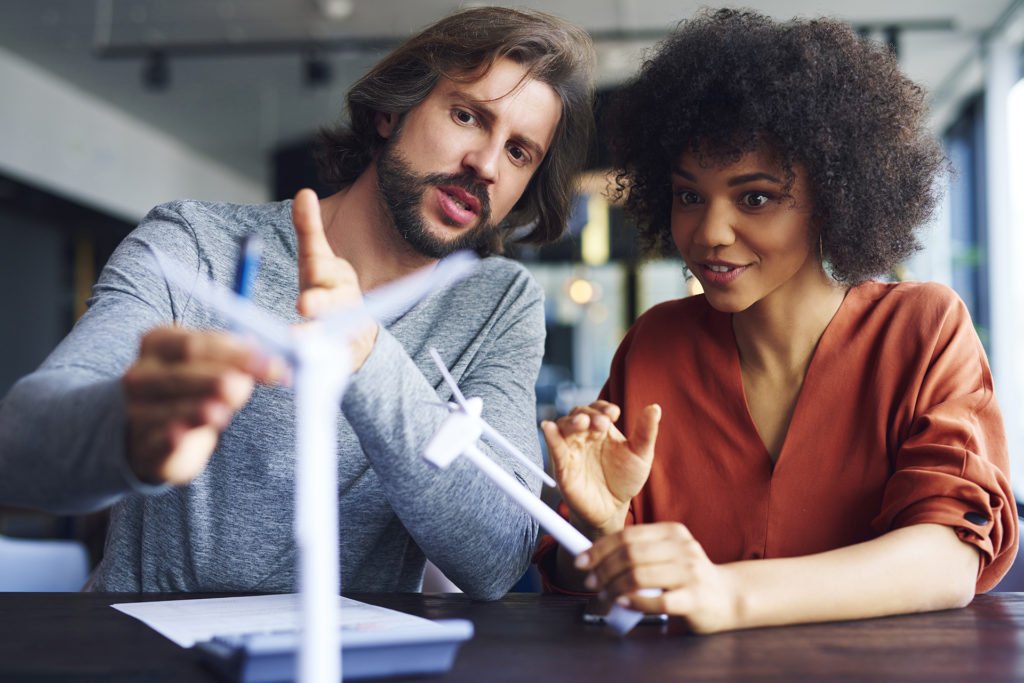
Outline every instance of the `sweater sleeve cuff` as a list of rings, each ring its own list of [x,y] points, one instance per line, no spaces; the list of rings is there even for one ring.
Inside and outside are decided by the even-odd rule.
[[[104,423],[98,433],[102,435],[98,440],[98,450],[108,452],[116,465],[119,478],[128,491],[148,495],[155,495],[160,494],[173,488],[170,484],[150,484],[142,481],[136,476],[127,459],[127,450],[125,446],[126,410],[124,395],[119,382],[114,382],[115,390],[115,395],[112,401],[111,408],[103,418]]]
[[[385,391],[393,374],[396,355],[404,355],[404,349],[385,327],[380,325],[375,344],[363,364],[353,376],[342,400],[342,406],[346,413],[360,413],[362,407],[368,405],[367,398]]]

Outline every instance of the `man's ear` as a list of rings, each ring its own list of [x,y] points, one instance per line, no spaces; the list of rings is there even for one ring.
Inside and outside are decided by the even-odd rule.
[[[386,139],[390,138],[395,129],[398,119],[397,114],[388,112],[376,112],[374,116],[376,128],[378,133],[382,138]]]

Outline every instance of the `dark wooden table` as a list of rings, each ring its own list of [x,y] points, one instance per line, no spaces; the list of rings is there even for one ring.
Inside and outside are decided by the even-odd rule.
[[[688,635],[681,623],[640,627],[623,640],[598,627],[581,623],[582,600],[571,597],[513,594],[496,603],[475,603],[460,595],[352,595],[358,599],[432,618],[465,618],[474,621],[477,635],[460,650],[454,669],[442,681],[511,681],[537,683],[548,681],[749,681],[968,681],[975,683],[1024,680],[1024,594],[1005,593],[981,596],[963,610],[862,621],[755,630],[707,636]],[[136,682],[218,681],[190,652],[175,645],[140,622],[109,607],[110,603],[199,596],[100,594],[0,594],[0,679],[3,683]]]

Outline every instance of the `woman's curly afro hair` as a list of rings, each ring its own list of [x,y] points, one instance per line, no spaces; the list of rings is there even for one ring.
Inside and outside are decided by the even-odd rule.
[[[852,284],[874,275],[887,273],[919,247],[914,231],[931,216],[939,198],[938,181],[948,167],[942,149],[926,128],[924,91],[902,74],[895,58],[884,46],[859,38],[846,24],[826,19],[780,23],[750,11],[721,10],[704,12],[680,25],[657,49],[612,106],[611,135],[618,170],[613,195],[625,199],[625,209],[636,220],[642,243],[649,249],[670,252],[671,169],[685,151],[726,164],[765,144],[778,157],[791,184],[794,164],[804,167],[814,203],[814,224],[820,229],[823,255],[834,278]]]

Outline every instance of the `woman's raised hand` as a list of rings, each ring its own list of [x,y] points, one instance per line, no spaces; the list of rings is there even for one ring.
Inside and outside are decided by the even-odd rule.
[[[640,491],[650,472],[661,413],[660,405],[653,404],[644,409],[628,437],[615,426],[621,412],[619,407],[606,401],[596,401],[588,406],[575,408],[571,413],[555,422],[545,421],[541,425],[561,493],[572,514],[574,523],[583,532],[593,538],[616,532],[623,528],[631,499]]]

